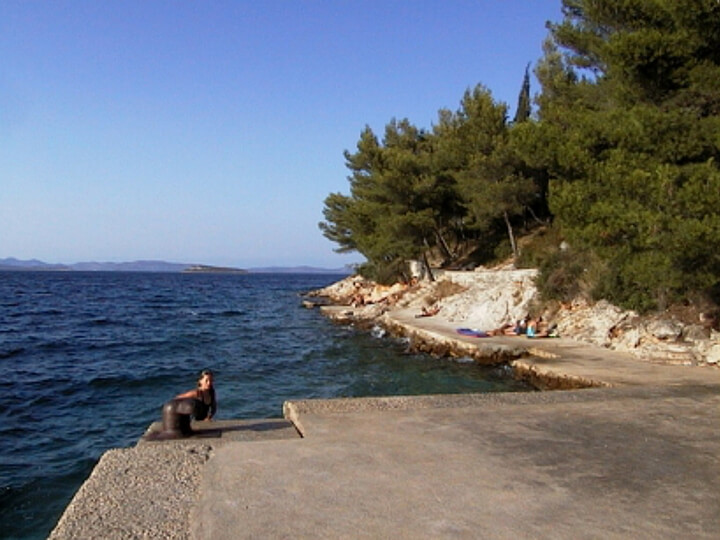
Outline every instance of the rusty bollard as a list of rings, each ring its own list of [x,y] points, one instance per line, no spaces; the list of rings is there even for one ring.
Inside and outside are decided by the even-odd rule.
[[[191,436],[193,432],[191,428],[191,415],[194,411],[195,404],[192,398],[174,399],[166,403],[163,408],[162,420],[163,438],[179,438]]]

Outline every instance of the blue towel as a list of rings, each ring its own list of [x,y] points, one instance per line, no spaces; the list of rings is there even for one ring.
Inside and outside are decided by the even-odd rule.
[[[466,336],[482,338],[483,337],[490,337],[486,332],[478,330],[467,328],[459,328],[455,331],[460,334]]]

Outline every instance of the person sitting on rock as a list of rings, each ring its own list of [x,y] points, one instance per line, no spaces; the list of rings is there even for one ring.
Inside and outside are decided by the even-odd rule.
[[[527,333],[527,329],[529,318],[527,315],[525,318],[518,320],[513,330],[513,335],[524,335]]]
[[[557,332],[557,324],[548,325],[546,321],[541,316],[535,319],[531,319],[528,323],[526,334],[527,338],[535,338],[558,337]]]
[[[431,317],[435,315],[440,312],[441,307],[436,304],[430,307],[423,306],[420,314],[416,315],[415,318],[427,317]]]
[[[366,305],[366,300],[362,290],[362,286],[359,282],[354,284],[355,289],[354,293],[351,298],[350,303],[351,307],[360,307]]]

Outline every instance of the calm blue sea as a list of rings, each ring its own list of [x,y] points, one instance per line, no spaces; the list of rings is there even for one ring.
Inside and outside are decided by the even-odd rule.
[[[474,364],[405,353],[404,342],[332,323],[313,310],[301,308],[301,293],[333,283],[341,276],[264,274],[237,275],[130,273],[0,272],[0,465],[0,538],[45,538],[102,453],[108,449],[133,445],[152,421],[159,420],[162,404],[179,392],[193,388],[198,371],[208,366],[215,371],[220,418],[279,418],[284,399],[528,390],[510,378],[503,368],[483,368]]]

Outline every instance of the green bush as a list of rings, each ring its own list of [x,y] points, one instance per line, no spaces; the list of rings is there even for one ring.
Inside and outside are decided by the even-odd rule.
[[[603,298],[626,309],[632,309],[642,313],[657,309],[664,310],[671,304],[682,300],[683,282],[683,274],[673,268],[672,259],[667,254],[655,251],[635,253],[627,253],[616,257],[606,266],[606,270],[596,281],[593,291],[593,297],[597,299]]]
[[[557,250],[546,257],[539,265],[539,272],[536,282],[541,298],[546,301],[553,300],[568,302],[577,297],[583,293],[582,279],[586,269],[583,258],[568,250],[563,251]]]
[[[549,257],[558,252],[563,241],[563,238],[559,230],[555,227],[543,227],[526,236],[518,239],[519,251],[519,255],[515,262],[516,268],[539,268]]]
[[[360,275],[365,278],[384,285],[390,285],[400,281],[408,281],[408,273],[407,264],[399,260],[382,263],[376,262],[366,262],[358,266],[357,270]]]

